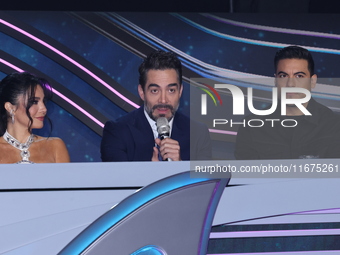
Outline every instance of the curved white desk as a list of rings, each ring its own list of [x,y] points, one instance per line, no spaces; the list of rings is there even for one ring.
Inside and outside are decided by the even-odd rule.
[[[190,169],[190,162],[134,162],[132,163],[79,163],[57,164],[13,165],[1,165],[0,176],[0,198],[1,206],[0,229],[0,254],[35,254],[56,254],[83,229],[112,206],[131,194],[137,189],[167,176]],[[214,220],[214,225],[229,223],[237,224],[241,222],[248,224],[260,224],[293,222],[339,222],[340,210],[325,211],[321,214],[312,213],[313,210],[320,210],[340,208],[340,178],[326,179],[257,179],[232,178],[221,199]],[[269,216],[283,215],[279,217],[269,217]],[[290,213],[305,212],[297,214]]]

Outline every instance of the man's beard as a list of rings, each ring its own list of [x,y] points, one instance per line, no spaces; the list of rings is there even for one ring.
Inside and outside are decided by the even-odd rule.
[[[170,110],[172,114],[170,118],[168,118],[168,122],[169,121],[172,119],[176,112],[179,106],[178,104],[175,108],[171,105],[167,104],[159,104],[155,105],[150,109],[145,101],[144,106],[144,107],[150,118],[156,121],[158,117],[165,117],[165,115],[163,114],[158,115],[160,116],[153,116],[153,112],[158,108],[166,108]]]

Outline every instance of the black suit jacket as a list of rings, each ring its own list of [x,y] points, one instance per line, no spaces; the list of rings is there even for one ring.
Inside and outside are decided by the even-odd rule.
[[[144,111],[144,107],[140,107],[140,108],[131,112],[115,121],[108,121],[105,125],[101,145],[101,155],[102,161],[150,161],[153,153],[153,148],[155,144],[153,132],[148,121],[145,116]],[[184,115],[178,112],[176,112],[171,133],[171,138],[179,142],[181,158],[183,160],[202,160],[211,159],[211,142],[208,129],[205,125],[192,121]],[[195,125],[194,128],[190,129],[190,125]]]
[[[301,157],[340,158],[340,117],[328,108],[312,99],[308,102],[307,110],[313,115],[309,116],[281,116],[281,110],[279,106],[273,114],[266,116],[258,116],[251,114],[245,118],[245,124],[251,119],[259,119],[263,120],[264,125],[259,127],[240,126],[236,139],[235,152],[235,158],[243,160],[258,159],[296,159]],[[284,127],[280,124],[283,119],[294,119],[298,123],[296,127]],[[272,121],[264,121],[266,119],[272,119],[277,120],[273,126]],[[287,122],[286,125],[293,125],[293,122]]]

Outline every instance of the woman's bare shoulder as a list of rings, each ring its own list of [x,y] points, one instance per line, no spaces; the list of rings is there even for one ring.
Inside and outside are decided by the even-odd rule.
[[[35,143],[47,143],[48,147],[53,148],[54,154],[55,154],[56,162],[70,162],[70,160],[67,148],[64,142],[61,138],[57,137],[47,137],[35,136]]]
[[[55,144],[53,143],[59,144],[57,143],[62,143],[64,144],[63,140],[61,138],[57,137],[44,137],[36,135],[35,136],[34,142],[39,142],[43,141],[51,143]]]

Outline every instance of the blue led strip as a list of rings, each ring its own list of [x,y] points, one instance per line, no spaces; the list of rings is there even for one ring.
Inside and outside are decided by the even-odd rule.
[[[229,19],[222,18],[212,14],[206,13],[202,13],[201,15],[212,20],[223,23],[246,28],[272,32],[289,34],[307,36],[317,37],[331,39],[340,39],[340,35],[336,34],[325,33],[312,31],[301,30],[284,28],[267,26],[247,23],[236,21]]]
[[[95,221],[95,223],[90,225],[79,237],[75,239],[58,254],[61,255],[76,255],[80,254],[104,233],[128,215],[153,199],[176,189],[186,186],[214,180],[218,182],[223,182],[224,185],[219,187],[222,193],[229,179],[225,179],[219,181],[219,179],[197,178],[190,178],[190,172],[184,172],[156,182],[140,190],[121,202],[115,206],[108,212]],[[207,240],[209,235],[213,214],[208,213],[205,224],[209,224],[209,231],[205,233]],[[216,207],[219,200],[219,196],[217,202],[212,200],[211,205]],[[206,245],[202,241],[201,245]]]
[[[167,254],[164,250],[157,246],[152,245],[148,245],[148,246],[143,247],[132,253],[131,255],[167,255]]]
[[[264,41],[250,39],[239,37],[234,36],[223,33],[210,29],[191,20],[179,14],[175,13],[172,14],[172,15],[183,21],[188,24],[204,32],[220,38],[221,38],[238,42],[243,43],[261,46],[269,47],[282,48],[290,45],[291,44],[276,43]],[[314,47],[305,46],[303,47],[309,50],[309,51],[323,53],[333,54],[340,55],[340,50],[331,49]]]
[[[251,78],[255,80],[259,78],[263,79],[268,77],[240,72],[215,66],[205,63],[181,51],[158,38],[116,13],[101,13],[98,15],[105,17],[113,23],[120,27],[141,40],[141,41],[150,45],[155,48],[173,51],[179,56],[184,66],[189,69],[192,70],[199,75],[205,78],[209,78],[222,83],[228,83],[242,87],[252,87],[260,90],[271,91],[273,86],[246,82],[236,77]],[[325,98],[338,101],[340,98],[334,97],[334,93],[314,92],[314,96],[321,98]],[[173,13],[174,17],[180,18],[182,21],[189,22],[192,26],[193,22],[178,14]],[[276,47],[283,47],[288,45],[281,44]],[[194,26],[200,29],[198,24]]]

